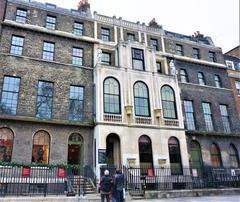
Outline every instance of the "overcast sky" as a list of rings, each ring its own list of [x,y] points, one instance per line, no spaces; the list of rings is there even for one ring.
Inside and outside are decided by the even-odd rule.
[[[91,7],[91,11],[97,11],[97,13],[109,16],[121,17],[125,20],[136,22],[138,21],[148,23],[154,16],[158,23],[162,25],[165,30],[171,31],[187,35],[192,35],[195,31],[199,31],[206,36],[210,36],[215,44],[217,46],[222,47],[224,53],[240,44],[239,27],[239,0],[89,0]],[[36,0],[40,2],[46,2],[55,4],[60,7],[77,9],[78,0]]]

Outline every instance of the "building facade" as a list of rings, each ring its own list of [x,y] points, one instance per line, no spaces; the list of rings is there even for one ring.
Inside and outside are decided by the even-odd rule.
[[[2,23],[0,51],[0,129],[1,149],[0,160],[4,161],[52,164],[57,163],[63,163],[92,165],[93,161],[93,152],[92,148],[93,140],[93,54],[94,41],[91,35],[93,31],[93,21],[84,13],[79,10],[74,11],[70,11],[58,8],[54,5],[50,4],[42,4],[37,2],[19,1],[13,1],[9,0],[6,6],[5,17]]]

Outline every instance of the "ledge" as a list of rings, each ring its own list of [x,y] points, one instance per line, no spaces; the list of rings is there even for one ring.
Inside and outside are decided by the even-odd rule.
[[[186,130],[186,135],[207,136],[212,136],[227,137],[233,137],[240,138],[240,133],[227,133],[221,132],[211,131],[213,132],[207,131],[190,131]]]

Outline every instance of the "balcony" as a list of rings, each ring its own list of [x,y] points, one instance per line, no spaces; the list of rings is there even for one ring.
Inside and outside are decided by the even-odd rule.
[[[165,126],[171,126],[178,127],[179,125],[179,121],[177,120],[168,119],[164,119],[163,121]]]
[[[120,123],[122,122],[122,115],[110,114],[104,114],[103,118],[105,122],[114,122],[117,123],[115,122]]]
[[[152,123],[152,118],[150,117],[135,117],[135,122],[136,124],[151,125]]]

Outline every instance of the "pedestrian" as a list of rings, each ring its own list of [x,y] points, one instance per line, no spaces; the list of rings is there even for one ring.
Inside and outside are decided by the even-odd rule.
[[[106,201],[109,202],[110,202],[110,197],[113,186],[113,181],[112,177],[109,176],[109,171],[107,170],[104,171],[104,177],[103,175],[100,181],[100,188],[101,198],[101,202],[104,202],[106,197]]]
[[[123,192],[124,188],[124,176],[121,170],[117,170],[115,175],[114,178],[113,195],[112,194],[113,202],[123,202],[124,200]]]

